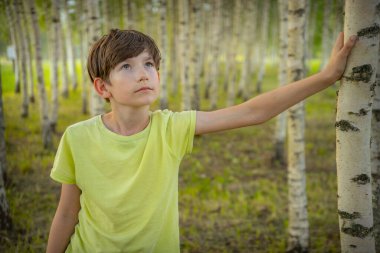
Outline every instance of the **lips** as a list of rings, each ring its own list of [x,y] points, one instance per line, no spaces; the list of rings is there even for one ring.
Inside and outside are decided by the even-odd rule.
[[[146,91],[153,90],[153,89],[147,86],[143,86],[145,87],[142,87],[136,91],[135,90],[136,93],[142,91]]]

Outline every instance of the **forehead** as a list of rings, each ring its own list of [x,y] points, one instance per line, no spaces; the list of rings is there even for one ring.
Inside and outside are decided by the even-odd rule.
[[[119,63],[128,62],[126,61],[142,60],[146,60],[151,59],[153,58],[151,54],[146,50],[145,50],[138,55],[133,57],[129,57],[124,60],[121,62]]]

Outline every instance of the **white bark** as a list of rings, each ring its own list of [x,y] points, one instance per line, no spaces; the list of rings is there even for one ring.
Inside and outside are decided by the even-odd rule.
[[[171,51],[170,62],[170,69],[173,70],[178,69],[180,56],[179,53],[179,43],[178,28],[179,30],[178,17],[179,13],[178,12],[178,1],[176,0],[170,0],[171,7],[172,23],[172,33],[171,48],[170,53]],[[171,75],[171,95],[173,96],[177,96],[178,90],[180,71],[172,71]]]
[[[21,63],[21,68],[20,66],[21,71],[22,87],[21,85],[22,91],[22,98],[21,117],[25,118],[29,116],[29,109],[28,88],[27,65],[27,46],[25,36],[25,31],[23,25],[21,22],[23,9],[22,7],[22,3],[20,0],[16,0],[14,3],[16,19],[15,26],[18,32],[18,36],[20,49],[20,55],[19,59]]]
[[[30,102],[34,103],[35,100],[34,85],[33,69],[32,52],[31,43],[32,45],[30,31],[31,30],[30,25],[30,19],[29,15],[28,10],[25,3],[20,1],[20,6],[22,13],[22,21],[23,29],[25,32],[24,37],[25,35],[25,43],[26,47],[25,51],[26,57],[26,61],[28,80],[28,94]]]
[[[353,34],[357,34],[359,39],[352,51],[347,63],[346,70],[342,79],[338,98],[336,124],[336,132],[338,187],[338,208],[341,244],[342,252],[363,252],[370,253],[375,252],[375,245],[373,233],[372,195],[371,186],[370,145],[371,109],[373,91],[377,66],[377,58],[379,43],[379,27],[376,23],[376,10],[380,0],[368,0],[365,5],[362,1],[346,0],[344,30],[346,40]]]
[[[160,13],[161,37],[161,54],[162,60],[161,58],[160,81],[161,85],[160,100],[160,107],[163,109],[168,108],[168,98],[167,79],[168,67],[169,69],[168,60],[168,55],[169,57],[168,51],[169,47],[168,43],[167,24],[166,14],[167,12],[167,0],[160,0]]]
[[[69,33],[71,38],[71,32],[69,28],[68,27],[67,6],[66,0],[62,1],[62,11],[58,14],[61,15],[61,26],[60,30],[61,42],[60,44],[62,69],[62,76],[61,74],[62,79],[61,84],[62,82],[62,89],[61,93],[64,98],[68,98],[69,94],[69,83],[70,85],[69,70],[68,65],[69,65],[73,64],[72,60],[70,57],[72,48],[71,41],[72,40],[68,41]]]
[[[257,6],[255,2],[251,1],[247,1],[246,5],[245,18],[245,23],[244,28],[245,30],[242,36],[244,43],[244,53],[243,55],[244,59],[242,67],[242,72],[241,77],[239,83],[237,97],[241,97],[245,100],[247,100],[251,97],[248,91],[247,86],[252,83],[251,74],[251,66],[253,54],[252,35],[256,34],[256,28]]]
[[[200,75],[202,65],[200,59],[201,61],[200,53],[201,47],[202,17],[201,3],[200,0],[192,0],[191,3],[190,24],[190,37],[192,42],[190,48],[191,48],[190,53],[190,59],[191,63],[189,67],[189,71],[191,94],[191,108],[196,110],[200,110]]]
[[[286,84],[287,80],[287,69],[285,64],[282,64],[287,62],[287,55],[288,39],[287,35],[288,25],[288,0],[280,0],[279,3],[280,30],[279,43],[279,64],[278,79],[280,87]],[[274,160],[278,161],[282,164],[286,163],[285,162],[285,149],[286,125],[286,111],[277,116],[276,120],[275,139],[275,151]]]
[[[89,42],[88,42],[90,37],[89,34],[89,11],[87,2],[88,0],[82,0],[78,5],[78,13],[81,13],[80,31],[81,41],[81,61],[82,81],[81,79],[82,91],[81,95],[82,103],[82,109],[81,107],[82,114],[88,114],[88,95],[89,87],[91,87],[90,83],[88,79],[88,74],[86,66],[86,62]]]
[[[34,0],[28,0],[27,2],[29,6],[28,7],[30,11],[32,20],[33,33],[36,62],[36,67],[37,77],[38,85],[37,83],[39,98],[39,105],[40,121],[42,132],[42,141],[45,148],[52,148],[52,135],[50,127],[48,102],[46,93],[45,88],[45,84],[43,72],[42,61],[42,52],[40,32],[39,28],[37,15]]]
[[[59,0],[53,0],[52,5],[52,13],[51,20],[52,24],[51,28],[52,36],[52,44],[53,48],[52,53],[52,68],[51,81],[52,79],[51,88],[52,86],[51,93],[52,106],[50,122],[53,132],[55,131],[58,119],[59,99],[58,101],[59,80],[59,76],[58,65],[60,57],[60,45],[61,41],[60,32],[61,29],[59,11],[59,4],[60,4]]]
[[[288,109],[288,179],[289,219],[288,242],[287,250],[291,252],[307,252],[309,245],[309,227],[307,209],[305,166],[304,121],[304,103],[302,102]],[[304,45],[305,41],[305,27],[306,19],[305,15],[306,7],[306,0],[289,0],[288,5],[288,59],[287,63],[288,73],[288,83],[296,81],[304,78],[305,73],[305,56],[304,47],[299,45]]]
[[[89,23],[90,27],[89,36],[90,40],[89,43],[90,46],[94,43],[100,38],[101,32],[100,12],[99,7],[99,0],[88,0],[89,10]],[[105,113],[105,107],[104,109],[105,104],[104,99],[98,95],[94,89],[91,89],[90,104],[90,112],[92,116],[93,116]]]
[[[188,0],[180,0],[179,3],[179,40],[180,62],[181,81],[182,95],[182,101],[181,106],[182,110],[189,110],[191,106],[191,96],[189,80],[188,73],[189,64],[188,63],[188,48],[187,50],[189,33],[188,28],[189,19],[188,4]]]
[[[228,89],[227,106],[231,106],[234,104],[236,95],[236,87],[235,89],[237,78],[237,69],[238,63],[236,59],[236,55],[238,54],[238,47],[239,45],[238,40],[240,36],[240,32],[241,26],[240,21],[240,17],[242,10],[242,5],[241,0],[236,0],[234,6],[233,18],[232,29],[232,34],[231,43],[229,48],[228,57],[227,61],[231,63],[230,68],[226,69],[228,77]]]
[[[7,20],[8,20],[10,33],[11,37],[11,41],[15,49],[15,58],[13,63],[15,79],[15,93],[19,93],[20,91],[20,60],[20,50],[18,34],[17,35],[16,20],[17,20],[14,9],[10,0],[5,0],[5,4]]]
[[[218,90],[219,84],[218,86],[219,66],[219,58],[220,46],[219,42],[221,39],[222,34],[221,21],[222,0],[214,0],[213,3],[213,18],[212,27],[213,25],[212,34],[211,55],[212,63],[210,67],[210,76],[211,76],[210,80],[211,84],[209,85],[211,90],[210,95],[210,105],[211,109],[217,109],[218,94]]]
[[[123,29],[127,29],[128,28],[129,20],[129,2],[131,1],[126,0],[122,0],[122,7],[123,23]]]
[[[328,61],[331,50],[331,35],[332,37],[331,30],[331,26],[330,22],[332,9],[332,0],[324,0],[323,24],[322,35],[322,48],[321,69],[324,68]]]
[[[373,205],[374,227],[376,247],[377,251],[380,251],[380,51],[379,49],[376,80],[375,95],[372,106],[371,134],[371,165],[372,179]]]
[[[260,47],[261,49],[259,55],[259,70],[257,80],[256,89],[256,91],[259,95],[262,91],[262,83],[264,78],[266,67],[266,58],[267,46],[269,35],[269,17],[270,5],[270,1],[264,1],[263,11],[262,26],[261,25]]]
[[[73,28],[73,22],[70,17],[67,8],[67,0],[64,0],[63,3],[63,14],[65,18],[64,27],[64,28],[66,35],[66,40],[65,40],[67,51],[68,63],[70,67],[69,72],[73,90],[76,90],[78,86],[78,79],[76,69],[76,56],[74,44],[74,38],[72,30]]]

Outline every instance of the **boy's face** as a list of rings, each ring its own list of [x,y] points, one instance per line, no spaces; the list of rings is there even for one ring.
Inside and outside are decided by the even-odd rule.
[[[159,74],[155,67],[153,59],[147,51],[144,51],[136,57],[126,59],[126,60],[118,64],[115,68],[111,70],[109,77],[110,84],[107,84],[106,87],[110,95],[109,98],[113,106],[122,105],[132,107],[138,107],[150,105],[158,98],[159,92]]]

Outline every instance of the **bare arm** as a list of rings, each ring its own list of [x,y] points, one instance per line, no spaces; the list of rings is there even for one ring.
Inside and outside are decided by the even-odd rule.
[[[62,184],[61,194],[59,203],[54,217],[52,223],[49,235],[48,243],[47,248],[47,253],[53,253],[64,252],[70,240],[71,235],[74,233],[74,228],[78,221],[78,213],[80,209],[80,189],[76,185],[66,184]]]
[[[323,71],[307,78],[300,80],[255,97],[248,101],[238,105],[214,111],[206,112],[198,111],[197,114],[195,134],[202,134],[243,127],[262,123],[270,119],[308,97],[326,88],[341,78],[345,68],[348,56],[356,41],[356,38],[350,39],[344,45],[343,33],[340,33],[332,52],[329,63]]]

